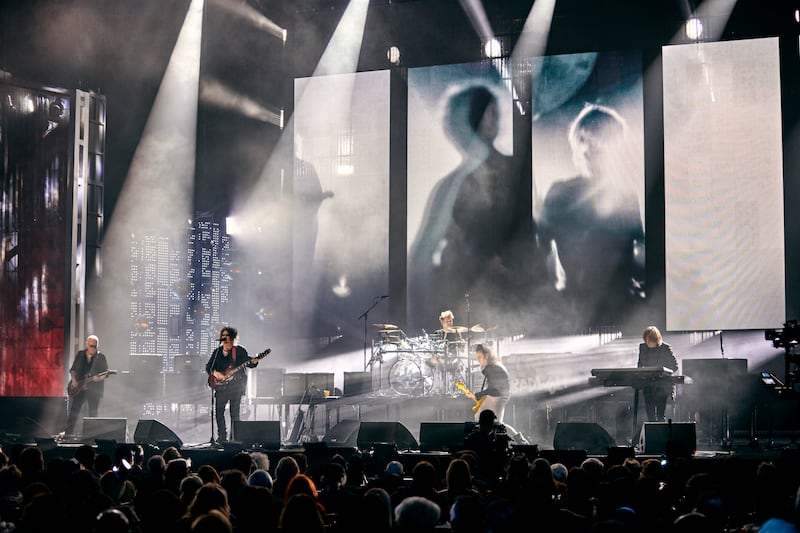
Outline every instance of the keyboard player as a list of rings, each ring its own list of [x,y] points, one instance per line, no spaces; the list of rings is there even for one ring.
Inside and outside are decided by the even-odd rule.
[[[656,326],[648,326],[643,333],[643,342],[639,347],[639,356],[637,367],[665,367],[677,372],[678,362],[669,344],[663,342],[661,333]],[[665,412],[667,400],[675,397],[675,386],[671,380],[657,380],[649,383],[642,388],[648,421],[653,422],[665,421]]]

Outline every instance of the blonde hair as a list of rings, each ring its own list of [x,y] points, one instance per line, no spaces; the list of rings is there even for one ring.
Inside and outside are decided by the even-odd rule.
[[[453,318],[454,320],[454,315],[452,311],[453,310],[446,310],[442,312],[441,311],[439,318],[441,320],[447,318]]]
[[[654,326],[648,326],[644,331],[642,337],[645,342],[649,340],[655,341],[657,345],[661,345],[663,340],[662,335],[658,328]]]

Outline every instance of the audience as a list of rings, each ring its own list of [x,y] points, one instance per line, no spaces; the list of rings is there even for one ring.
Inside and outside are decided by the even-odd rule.
[[[440,529],[461,533],[496,533],[523,531],[552,531],[579,533],[612,531],[762,533],[797,530],[800,525],[800,494],[795,455],[788,454],[779,461],[759,463],[734,456],[709,462],[686,456],[669,460],[627,458],[621,465],[608,458],[590,457],[572,469],[539,457],[508,453],[498,479],[481,479],[472,468],[481,457],[465,450],[449,456],[402,456],[370,480],[365,474],[365,456],[334,454],[327,465],[314,456],[318,480],[307,471],[308,458],[300,452],[282,456],[273,469],[265,452],[241,452],[229,457],[220,474],[212,464],[201,465],[193,475],[189,460],[176,448],[146,457],[129,444],[115,452],[116,466],[107,453],[97,454],[91,446],[80,446],[73,455],[46,461],[39,448],[13,445],[0,456],[0,532],[32,533],[48,531],[114,533],[295,533],[376,533],[429,532]],[[411,470],[411,482],[405,483],[405,467]]]

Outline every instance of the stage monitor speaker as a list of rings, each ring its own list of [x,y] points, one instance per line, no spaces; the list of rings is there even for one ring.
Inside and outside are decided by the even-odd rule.
[[[640,447],[644,454],[665,454],[671,457],[688,457],[694,454],[696,450],[696,428],[694,422],[645,422],[642,429]]]
[[[421,452],[436,451],[458,451],[463,449],[466,437],[471,433],[474,427],[474,423],[470,422],[421,422],[419,435],[420,437],[419,447]]]
[[[127,418],[83,417],[83,430],[82,434],[83,442],[87,444],[95,444],[96,439],[105,440],[114,440],[118,443],[123,443],[127,442]]]
[[[48,438],[65,429],[67,408],[66,397],[62,395],[57,397],[16,397],[10,396],[0,397],[0,434],[5,434],[7,438],[12,437],[25,442],[34,442],[36,438]]]
[[[324,442],[331,446],[342,447],[357,447],[357,438],[359,431],[360,421],[353,419],[346,419],[341,421],[334,426],[330,428],[323,438]]]
[[[139,420],[134,435],[134,443],[153,443],[164,442],[175,443],[179,449],[183,444],[182,440],[170,429],[159,421],[152,419]]]
[[[400,450],[418,449],[419,445],[414,437],[406,427],[401,422],[361,422],[357,437],[357,447],[361,450],[368,450],[376,443],[392,443]]]
[[[606,430],[596,423],[568,422],[559,422],[556,427],[553,442],[553,448],[559,450],[585,450],[590,454],[595,454],[606,455],[610,447],[616,446],[615,440]]]
[[[259,447],[268,450],[279,450],[281,446],[281,433],[279,421],[240,421],[233,422],[233,434],[234,440],[241,443],[246,447]]]
[[[354,396],[364,394],[372,393],[372,376],[371,372],[344,372],[343,391],[343,396]]]

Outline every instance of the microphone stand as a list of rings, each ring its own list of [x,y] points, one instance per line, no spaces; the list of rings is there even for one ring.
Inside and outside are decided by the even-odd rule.
[[[363,318],[364,322],[363,345],[363,370],[366,371],[367,367],[367,335],[368,331],[367,327],[368,319],[368,313],[379,304],[381,300],[389,296],[379,296],[374,299],[372,304],[360,315],[356,318],[359,320]]]
[[[466,355],[467,359],[466,363],[467,367],[467,386],[472,390],[471,352],[471,330],[472,326],[471,321],[471,310],[469,293],[465,293],[467,316],[467,351]]]
[[[216,441],[214,437],[215,423],[216,402],[216,398],[215,389],[212,387],[210,387],[211,393],[211,436],[209,442],[212,446],[216,445]],[[214,351],[212,355],[212,359],[210,365],[211,372],[213,373],[214,369],[215,363],[219,354],[220,347],[219,345]],[[220,338],[217,342],[221,343]],[[211,373],[208,374],[211,376]]]

